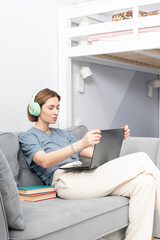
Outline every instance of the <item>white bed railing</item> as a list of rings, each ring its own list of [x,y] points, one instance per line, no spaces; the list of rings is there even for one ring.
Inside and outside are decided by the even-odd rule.
[[[160,41],[152,38],[152,33],[148,42],[146,38],[146,43],[143,47],[144,38],[140,37],[138,30],[140,28],[145,28],[160,25],[160,15],[151,16],[143,17],[138,17],[139,12],[142,6],[149,5],[160,4],[160,0],[145,0],[123,1],[119,1],[115,0],[115,1],[102,2],[98,2],[78,5],[65,8],[61,15],[62,21],[64,24],[60,27],[64,29],[63,30],[66,44],[67,48],[67,53],[68,57],[72,57],[99,54],[115,52],[128,51],[145,49],[156,48],[160,48]],[[124,21],[112,21],[103,23],[91,24],[84,26],[71,27],[71,22],[78,18],[81,18],[93,15],[94,14],[108,13],[116,11],[121,11],[122,13],[124,9],[130,9],[133,13],[133,18]],[[94,34],[128,30],[132,28],[133,32],[127,40],[128,44],[124,49],[121,47],[126,45],[126,41],[121,38],[119,43],[117,37],[115,42],[114,38],[106,40],[107,43],[102,42],[104,46],[96,46],[96,47],[88,45],[84,46],[85,45],[72,46],[72,40],[77,40],[77,42],[82,38]],[[160,38],[160,32],[157,32],[155,38]],[[150,39],[154,39],[151,43]]]
[[[75,38],[83,36],[87,36],[91,34],[96,34],[100,33],[107,32],[121,31],[129,29],[134,29],[134,27],[136,32],[138,35],[138,28],[149,27],[155,26],[159,26],[160,24],[160,15],[153,15],[155,16],[151,16],[140,18],[138,18],[135,23],[135,18],[121,21],[116,21],[104,23],[100,23],[91,25],[76,27],[72,28],[68,28],[66,32],[66,37],[69,38]]]

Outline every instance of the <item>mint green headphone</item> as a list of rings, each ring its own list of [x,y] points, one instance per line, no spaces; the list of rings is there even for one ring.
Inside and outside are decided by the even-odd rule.
[[[34,116],[39,116],[41,111],[41,107],[40,107],[39,103],[35,102],[35,99],[36,95],[43,89],[39,89],[41,90],[38,90],[33,94],[29,104],[29,113]]]

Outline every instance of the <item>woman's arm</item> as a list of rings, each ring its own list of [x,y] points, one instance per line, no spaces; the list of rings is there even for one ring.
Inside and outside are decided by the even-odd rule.
[[[101,136],[99,128],[94,130],[89,132],[80,140],[72,144],[58,150],[51,152],[47,153],[44,151],[43,150],[36,152],[33,158],[33,161],[40,166],[41,166],[44,168],[49,168],[63,161],[71,156],[75,154],[74,152],[75,149],[75,152],[78,152],[82,150],[82,152],[85,151],[84,153],[86,154],[88,152],[87,156],[84,157],[91,156],[91,150],[87,150],[91,145],[98,144],[100,141]]]
[[[93,149],[95,148],[91,147],[89,147],[84,149],[80,152],[79,156],[87,158],[92,158],[93,154]]]

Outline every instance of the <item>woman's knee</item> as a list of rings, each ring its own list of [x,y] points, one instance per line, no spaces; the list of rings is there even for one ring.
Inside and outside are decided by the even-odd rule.
[[[135,155],[136,156],[140,159],[150,159],[151,160],[149,156],[146,152],[136,152]]]
[[[136,153],[135,154],[135,158],[140,162],[146,164],[147,162],[147,165],[151,165],[149,164],[153,162],[152,160],[147,153],[143,152],[138,152]]]

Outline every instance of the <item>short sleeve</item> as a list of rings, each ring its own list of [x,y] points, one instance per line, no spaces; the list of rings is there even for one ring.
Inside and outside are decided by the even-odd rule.
[[[33,158],[34,154],[39,151],[43,150],[39,143],[39,142],[37,138],[34,134],[29,132],[27,132],[23,133],[20,137],[19,140],[21,147],[22,150],[25,156],[27,162],[29,166],[31,165]]]

